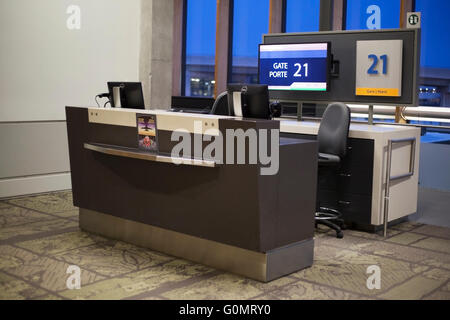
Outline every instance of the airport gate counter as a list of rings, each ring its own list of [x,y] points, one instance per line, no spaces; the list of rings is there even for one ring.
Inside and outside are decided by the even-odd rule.
[[[409,126],[387,125],[381,124],[371,125],[359,123],[350,123],[348,146],[348,153],[339,171],[339,179],[340,191],[336,200],[331,193],[324,202],[334,203],[338,202],[345,222],[349,228],[372,232],[381,230],[384,222],[387,162],[389,141],[399,141],[393,145],[390,176],[405,176],[393,182],[389,188],[388,219],[389,223],[397,223],[407,218],[407,216],[417,212],[419,169],[420,142],[420,128]],[[280,119],[280,136],[315,140],[321,122],[313,121],[303,121]]]
[[[74,205],[80,208],[80,228],[86,231],[117,239],[263,281],[268,281],[312,265],[314,246],[314,222],[317,175],[317,142],[294,138],[282,138],[271,140],[274,130],[279,129],[280,121],[264,120],[146,110],[66,107],[67,124]],[[250,142],[245,145],[246,164],[237,164],[239,149],[236,145],[224,151],[224,159],[234,150],[233,163],[220,163],[213,158],[195,157],[198,138],[204,155],[212,135],[223,134],[225,146],[236,139],[227,137],[226,130],[254,129],[260,158],[263,145],[267,146],[267,155],[276,154],[279,148],[279,159],[272,158],[270,162],[251,162]],[[190,147],[175,158],[171,152],[178,142],[171,141],[172,134],[179,132],[192,138]],[[157,137],[157,151],[151,152],[142,149],[142,144],[151,147]]]

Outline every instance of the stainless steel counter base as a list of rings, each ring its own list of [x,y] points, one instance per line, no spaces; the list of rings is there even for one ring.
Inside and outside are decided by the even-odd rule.
[[[267,282],[310,266],[313,262],[314,246],[314,239],[309,239],[263,253],[244,249],[237,247],[153,226],[86,209],[80,208],[80,228],[85,231],[130,243],[213,267],[219,269],[238,274],[263,282]]]

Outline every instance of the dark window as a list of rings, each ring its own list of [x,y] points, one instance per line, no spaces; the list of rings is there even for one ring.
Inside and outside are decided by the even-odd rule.
[[[231,82],[238,83],[258,83],[257,73],[258,57],[258,46],[262,41],[262,35],[268,33],[269,9],[269,0],[235,0],[233,7],[233,20],[232,59],[232,73],[230,78]]]
[[[319,31],[320,2],[320,0],[286,0],[286,32],[306,32]]]
[[[441,106],[450,107],[450,96],[449,92],[450,84],[450,42],[447,37],[450,32],[450,22],[448,15],[450,12],[450,1],[446,0],[416,0],[416,11],[421,12],[421,62],[420,77],[419,81],[421,85],[419,95],[420,105],[427,106]]]
[[[186,25],[186,48],[185,77],[184,81],[185,87],[185,96],[204,96],[206,97],[213,96],[214,92],[215,52],[216,30],[216,1],[206,0],[187,0]]]
[[[347,0],[346,23],[346,29],[349,30],[376,29],[399,28],[400,14],[400,0]]]

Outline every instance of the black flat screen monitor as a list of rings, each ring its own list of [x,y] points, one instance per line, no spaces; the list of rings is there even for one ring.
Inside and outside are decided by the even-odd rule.
[[[227,84],[229,114],[233,116],[240,116],[250,118],[270,119],[269,94],[267,85],[253,84]]]
[[[116,107],[136,109],[145,109],[142,87],[141,82],[108,82],[108,87],[110,98],[110,102],[112,107]],[[120,104],[117,100],[120,99]]]
[[[199,97],[195,96],[191,97],[187,96],[172,96],[171,101],[171,106],[172,108],[183,109],[211,109],[213,105],[215,100],[214,98],[204,97]]]
[[[330,43],[326,42],[320,43],[273,44],[259,44],[258,71],[259,84],[267,84],[270,91],[299,92],[304,91],[325,92],[329,90],[330,64]]]

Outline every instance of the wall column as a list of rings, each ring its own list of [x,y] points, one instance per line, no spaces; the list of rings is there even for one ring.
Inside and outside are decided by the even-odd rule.
[[[414,10],[414,0],[401,0],[400,17],[400,28],[406,28],[406,17],[408,12],[413,12]]]
[[[176,96],[180,96],[182,92],[182,82],[183,54],[184,31],[184,22],[185,0],[174,0],[174,7],[173,30],[173,43],[172,64],[173,62],[172,79],[173,83],[172,90],[172,95]]]
[[[270,0],[269,24],[269,33],[280,33],[284,32],[283,19],[284,12],[285,8],[285,0]]]
[[[332,0],[321,0],[320,3],[320,12],[319,27],[319,31],[328,31],[332,30],[332,19],[333,5]]]
[[[332,7],[332,30],[344,30],[345,28],[346,14],[345,9],[346,11],[346,0],[333,0]]]
[[[143,87],[145,103],[147,109],[169,109],[171,104],[172,88],[172,60],[174,5],[174,1],[160,0],[143,0],[141,3],[141,25],[139,71],[139,78],[142,83]]]
[[[217,0],[216,29],[216,40],[215,63],[215,84],[214,97],[227,90],[227,86],[229,63],[231,63],[229,55],[230,35],[230,14],[232,16],[230,0]]]
[[[407,12],[412,12],[414,8],[413,7],[413,1],[415,0],[400,0],[401,5],[400,6],[400,11],[399,24],[400,28],[406,28],[406,18]],[[403,116],[403,106],[396,106],[395,115],[395,122],[398,123],[407,123]]]

